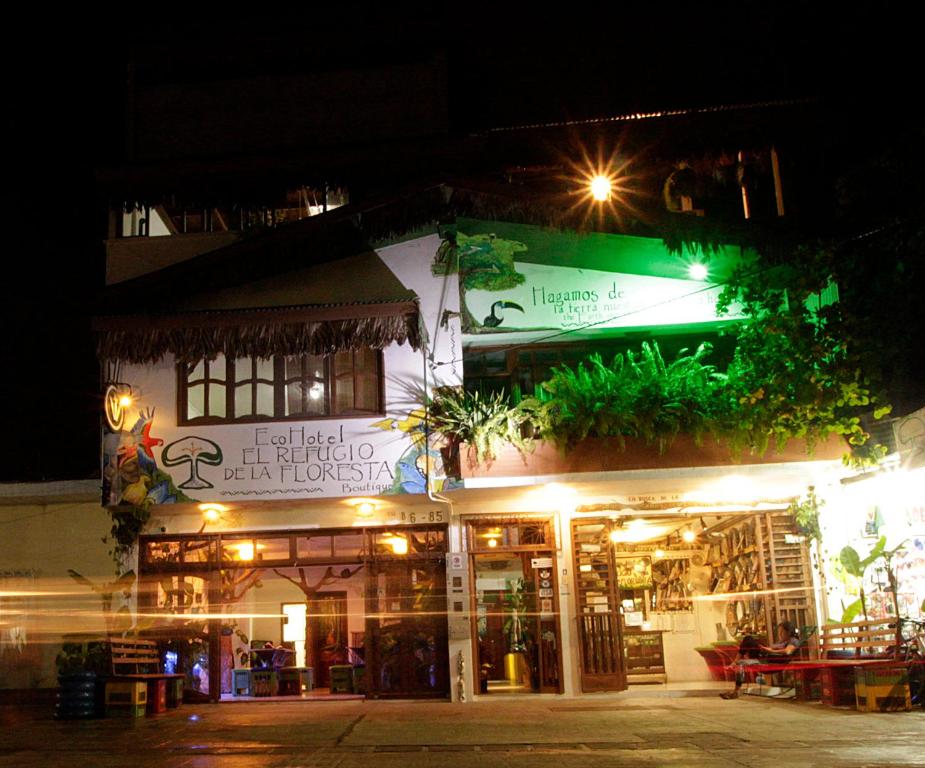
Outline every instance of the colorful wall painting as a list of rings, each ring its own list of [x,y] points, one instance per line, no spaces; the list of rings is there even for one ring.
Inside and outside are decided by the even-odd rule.
[[[721,318],[715,313],[723,277],[739,259],[731,248],[707,258],[701,254],[672,255],[659,239],[597,234],[592,236],[550,231],[535,227],[471,220],[462,222],[455,238],[461,293],[462,328],[470,343],[499,343],[498,334],[505,334],[504,341],[524,340],[553,331],[571,331],[570,336],[614,335],[622,329],[668,327],[691,329],[737,319],[737,307]],[[691,280],[688,267],[696,261],[710,264],[707,279]],[[452,268],[446,254],[434,266],[434,270]],[[483,231],[494,226],[497,232]]]
[[[426,445],[423,422],[424,358],[431,363],[426,386],[452,386],[461,384],[461,342],[457,275],[432,275],[430,266],[440,242],[436,234],[381,249],[378,255],[405,285],[418,294],[429,347],[422,352],[395,343],[383,350],[385,414],[375,417],[177,426],[177,370],[171,358],[150,366],[126,365],[120,374],[137,398],[133,409],[140,409],[138,421],[120,430],[105,430],[103,450],[104,505],[126,504],[146,505],[180,502],[327,498],[425,492],[428,469],[434,491],[451,487],[443,469],[439,444]]]
[[[114,431],[106,427],[103,434],[102,489],[103,504],[107,506],[129,505],[143,507],[191,500],[175,486],[172,476],[156,465],[155,450],[164,445],[164,440],[151,435],[155,417],[155,407],[139,410],[137,418],[131,427]]]

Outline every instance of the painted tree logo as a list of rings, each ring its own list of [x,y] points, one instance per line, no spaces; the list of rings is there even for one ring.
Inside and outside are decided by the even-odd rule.
[[[212,466],[218,466],[223,462],[223,456],[220,446],[213,441],[192,435],[167,445],[162,452],[162,462],[167,467],[173,467],[188,463],[190,467],[190,474],[188,479],[176,487],[183,489],[203,489],[214,488],[212,484],[200,477],[199,472],[199,464],[203,463]]]

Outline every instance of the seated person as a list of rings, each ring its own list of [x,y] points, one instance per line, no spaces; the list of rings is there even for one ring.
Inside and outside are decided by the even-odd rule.
[[[789,660],[800,647],[800,640],[796,629],[789,620],[779,623],[777,630],[777,640],[769,646],[763,646],[754,637],[747,635],[743,638],[739,646],[738,653],[731,666],[736,666],[735,686],[734,690],[725,692],[719,695],[725,699],[733,699],[738,697],[740,689],[745,680],[745,669],[747,665],[776,660],[783,661]]]

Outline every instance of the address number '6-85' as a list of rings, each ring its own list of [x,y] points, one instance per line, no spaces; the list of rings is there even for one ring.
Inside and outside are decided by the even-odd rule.
[[[437,523],[444,522],[444,510],[432,510],[424,512],[410,512],[402,510],[401,515],[402,522],[415,523],[421,523],[426,522]]]

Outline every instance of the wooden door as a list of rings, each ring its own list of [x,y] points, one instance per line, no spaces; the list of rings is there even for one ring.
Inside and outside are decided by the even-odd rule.
[[[314,667],[316,687],[329,687],[330,683],[329,666],[337,664],[346,664],[348,657],[347,593],[344,591],[319,593],[308,605],[308,638],[307,645],[310,650],[309,665]]]
[[[610,521],[605,518],[572,520],[573,568],[575,575],[581,667],[580,672],[581,687],[584,692],[625,690],[627,685],[624,661],[619,589],[613,546],[609,539]]]

